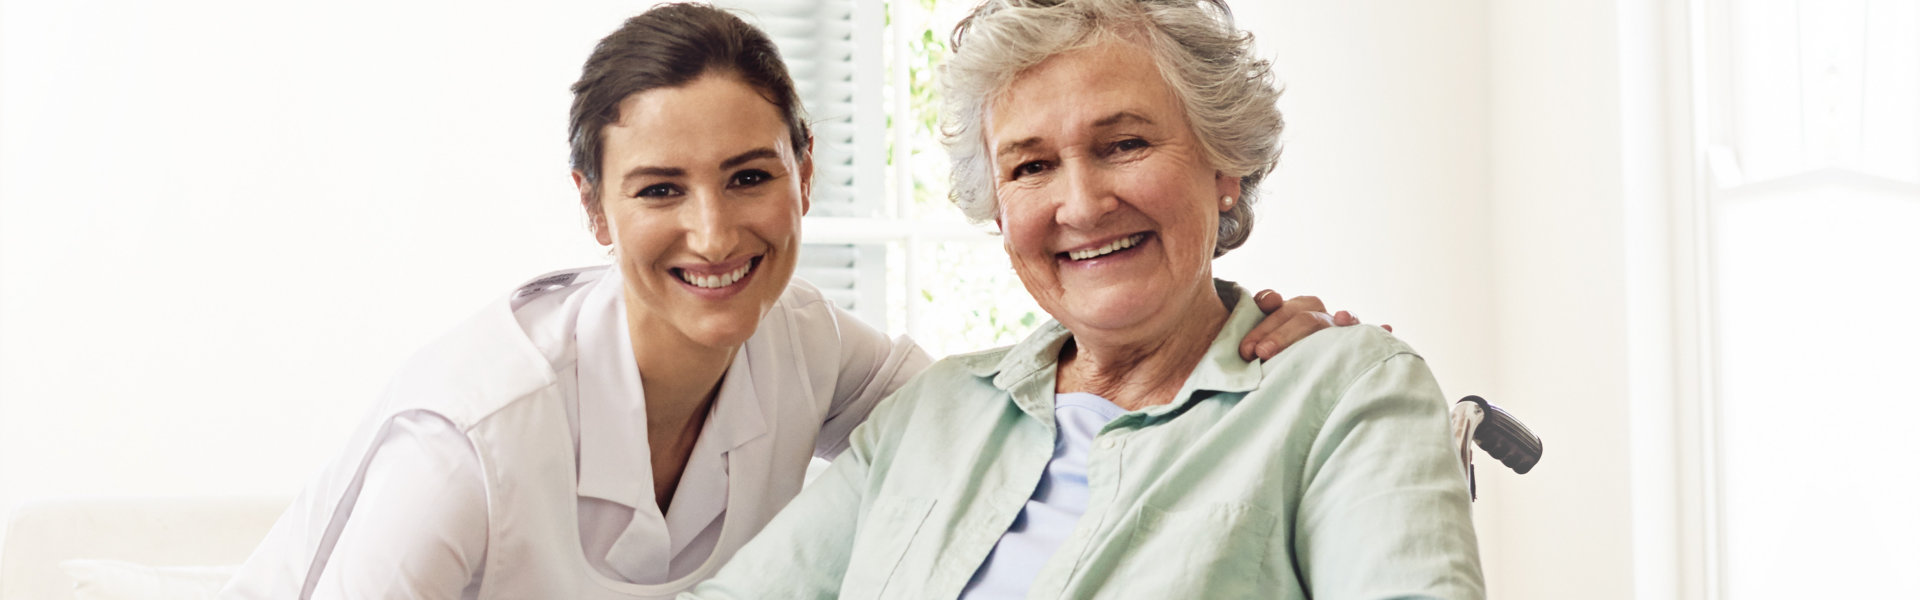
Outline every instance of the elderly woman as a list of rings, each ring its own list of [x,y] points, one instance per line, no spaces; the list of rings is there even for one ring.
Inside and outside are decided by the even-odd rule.
[[[1245,598],[1478,598],[1484,595],[1465,481],[1450,451],[1444,400],[1418,354],[1376,327],[1323,330],[1263,364],[1239,361],[1235,345],[1261,318],[1250,296],[1237,285],[1212,279],[1210,261],[1246,240],[1257,186],[1276,160],[1281,123],[1266,62],[1250,57],[1251,37],[1236,30],[1220,0],[987,0],[957,29],[945,79],[956,201],[973,217],[996,221],[1021,281],[1054,320],[1018,345],[942,360],[884,402],[852,436],[850,449],[712,580],[682,598]]]

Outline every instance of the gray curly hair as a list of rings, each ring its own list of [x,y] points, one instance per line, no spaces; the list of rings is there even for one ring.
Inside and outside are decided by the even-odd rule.
[[[1118,36],[1145,43],[1159,71],[1185,110],[1187,120],[1210,163],[1218,170],[1241,179],[1242,196],[1220,219],[1214,257],[1241,246],[1250,234],[1258,185],[1277,163],[1283,122],[1276,103],[1279,95],[1268,61],[1254,57],[1252,35],[1236,28],[1225,0],[985,0],[957,25],[949,42],[952,53],[940,72],[944,106],[941,129],[952,164],[950,199],[975,223],[991,221],[998,213],[985,128],[988,107],[1020,73],[1052,56],[1098,44]]]

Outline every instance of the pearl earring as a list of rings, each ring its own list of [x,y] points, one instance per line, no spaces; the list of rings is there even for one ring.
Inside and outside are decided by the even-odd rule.
[[[1222,211],[1230,210],[1236,200],[1232,197],[1223,195],[1221,198]]]

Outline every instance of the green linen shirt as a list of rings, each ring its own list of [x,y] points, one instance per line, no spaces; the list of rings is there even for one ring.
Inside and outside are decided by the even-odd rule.
[[[1399,340],[1375,326],[1332,328],[1313,334],[1268,362],[1240,360],[1237,343],[1263,317],[1246,291],[1229,282],[1215,282],[1231,316],[1172,402],[1122,414],[1097,433],[1088,461],[1089,504],[1072,533],[1045,564],[1027,598],[1169,598],[1478,599],[1485,595],[1465,482],[1450,436],[1444,398],[1421,358]],[[1053,453],[1055,376],[1059,351],[1072,334],[1051,321],[1016,346],[943,359],[886,400],[853,435],[850,448],[711,579],[681,598],[870,598],[955,599],[1027,502]]]

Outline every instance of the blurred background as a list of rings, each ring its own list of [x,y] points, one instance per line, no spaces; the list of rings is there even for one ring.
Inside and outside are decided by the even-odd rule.
[[[1492,598],[1732,599],[1882,596],[1919,585],[1920,463],[1910,440],[1920,419],[1920,395],[1905,380],[1920,361],[1920,234],[1920,9],[1912,0],[1370,0],[1327,2],[1238,0],[1233,7],[1284,84],[1285,154],[1266,186],[1252,242],[1217,262],[1216,275],[1289,295],[1310,294],[1394,330],[1424,355],[1450,397],[1479,393],[1514,412],[1546,440],[1544,461],[1524,477],[1481,463],[1475,521]],[[501,2],[0,1],[0,512],[53,497],[291,497],[339,448],[401,360],[482,305],[543,272],[607,261],[586,230],[568,174],[565,128],[570,85],[594,41],[652,2],[591,2],[562,6]],[[781,42],[817,126],[821,165],[802,273],[864,317],[944,354],[1014,341],[1043,318],[1013,277],[997,239],[945,203],[945,158],[933,137],[934,76],[951,26],[971,0],[739,0]]]

